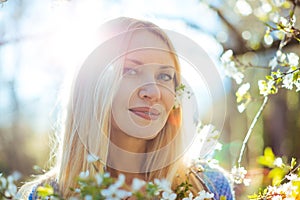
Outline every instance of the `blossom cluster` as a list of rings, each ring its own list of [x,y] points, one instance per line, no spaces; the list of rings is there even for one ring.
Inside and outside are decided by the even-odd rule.
[[[16,183],[21,176],[21,174],[17,172],[12,173],[14,174],[7,176],[9,177],[4,177],[2,173],[0,173],[0,199],[9,199],[16,198],[17,196],[17,188]]]
[[[120,174],[116,180],[111,177],[109,173],[98,173],[91,177],[87,171],[80,174],[78,184],[79,182],[80,187],[72,190],[80,196],[72,197],[73,200],[86,199],[84,200],[103,199],[118,200],[125,199],[129,197],[134,197],[137,199],[152,199],[169,200],[173,200],[178,199],[177,196],[182,194],[177,193],[171,189],[171,185],[170,182],[164,179],[156,179],[152,182],[146,182],[142,180],[135,178],[133,180],[131,186],[126,185],[125,180],[125,175]],[[195,196],[189,191],[186,196],[180,199],[187,200],[203,200],[212,198],[214,195],[211,193],[205,191],[201,191]],[[55,197],[53,193],[47,195]],[[45,197],[45,194],[42,195]]]
[[[251,181],[251,179],[246,178],[247,171],[244,167],[240,167],[234,166],[231,171],[230,175],[231,177],[231,181],[235,183],[236,184],[242,184],[242,182],[245,186],[249,186]]]

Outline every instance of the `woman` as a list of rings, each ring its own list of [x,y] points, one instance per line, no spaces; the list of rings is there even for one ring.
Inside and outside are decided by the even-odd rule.
[[[182,158],[186,145],[183,141],[185,136],[182,130],[182,110],[181,105],[174,106],[176,102],[176,89],[180,88],[181,81],[179,61],[172,44],[165,32],[152,23],[129,18],[119,18],[106,23],[101,30],[101,45],[92,52],[80,69],[75,79],[70,96],[65,123],[63,140],[60,146],[55,167],[37,180],[27,184],[20,190],[24,197],[37,198],[35,189],[37,184],[49,182],[65,199],[75,194],[69,189],[78,187],[76,180],[80,172],[88,170],[91,175],[98,171],[103,172],[110,172],[111,176],[116,177],[121,173],[125,175],[127,184],[131,184],[133,178],[139,178],[146,181],[152,181],[156,178],[164,178],[170,181],[173,189],[184,180],[186,171],[190,171],[190,180],[193,186],[193,193],[204,189],[215,194],[215,200],[222,196],[227,196],[227,200],[232,198],[231,189],[227,180],[220,171],[208,169],[206,174],[200,172],[198,168],[183,165]],[[99,162],[91,164],[87,161],[88,156],[94,156]],[[213,178],[219,176],[220,186]]]

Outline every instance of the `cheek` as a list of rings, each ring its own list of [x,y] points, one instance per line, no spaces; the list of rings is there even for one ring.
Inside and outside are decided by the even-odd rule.
[[[169,111],[173,108],[175,101],[175,94],[174,94],[169,90],[167,91],[162,91],[163,98],[164,102],[167,112],[171,112]]]
[[[134,90],[134,87],[133,89],[132,84],[129,84],[128,81],[121,81],[119,88],[117,91],[113,100],[113,106],[128,106],[129,104],[129,102],[133,94]]]

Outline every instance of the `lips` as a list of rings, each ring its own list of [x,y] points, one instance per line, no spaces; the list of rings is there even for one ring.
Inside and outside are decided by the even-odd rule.
[[[155,120],[159,118],[160,112],[156,109],[148,107],[136,107],[134,108],[130,108],[129,111],[130,111],[136,115],[147,120]]]

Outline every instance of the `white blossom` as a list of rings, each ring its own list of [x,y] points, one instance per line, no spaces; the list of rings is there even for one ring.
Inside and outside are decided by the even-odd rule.
[[[89,176],[89,171],[87,170],[88,171],[84,171],[80,172],[79,177],[83,179],[90,177]]]
[[[171,190],[171,186],[170,182],[165,179],[160,179],[162,180],[158,179],[155,179],[154,182],[158,187],[160,189],[163,191],[169,192],[173,191]]]
[[[95,162],[99,160],[99,157],[95,156],[97,155],[92,154],[88,154],[87,158],[87,162],[90,163],[91,163]]]
[[[273,164],[277,167],[282,167],[283,161],[281,160],[283,159],[279,157],[275,159]]]
[[[104,199],[117,200],[122,199],[128,197],[132,195],[132,193],[125,190],[123,190],[118,188],[122,187],[125,182],[125,175],[121,174],[118,177],[118,179],[114,184],[110,185],[107,189],[103,189],[101,192],[101,194],[106,198]]]
[[[242,113],[246,108],[245,104],[243,103],[242,103],[238,105],[237,108],[240,113]]]
[[[285,177],[290,181],[294,181],[295,180],[300,181],[300,177],[296,176],[298,175],[291,173],[293,174],[286,175]]]
[[[287,55],[288,61],[291,66],[298,66],[299,62],[299,56],[297,54],[293,53],[288,53]]]
[[[268,82],[267,82],[264,80],[259,80],[258,83],[260,94],[264,95],[265,96],[266,96],[273,93],[277,91],[277,90],[274,85],[275,85],[275,81],[273,80],[268,80]]]
[[[272,71],[278,64],[277,59],[277,57],[273,57],[270,61],[268,65],[270,68],[271,66]]]
[[[282,5],[285,1],[286,0],[273,0],[274,5],[277,7],[281,7]]]
[[[132,182],[132,183],[131,187],[133,191],[137,191],[141,189],[146,183],[145,181],[135,178],[134,178]]]
[[[207,192],[203,190],[199,192],[198,194],[199,195],[194,198],[196,200],[201,200],[210,199],[214,197],[214,194],[212,193]]]
[[[93,200],[93,197],[90,195],[85,195],[84,200]]]
[[[284,62],[286,58],[286,54],[282,53],[282,51],[278,50],[276,53],[277,61],[282,62]]]
[[[244,167],[238,167],[234,166],[232,169],[230,175],[231,173],[231,179],[232,179],[234,183],[239,184],[244,183],[245,185],[249,184],[250,180],[249,179],[245,179],[247,172]]]
[[[250,87],[250,83],[247,83],[243,84],[239,87],[237,91],[237,95],[243,96],[244,95],[249,91]]]
[[[167,192],[165,190],[162,194],[162,196],[161,200],[175,200],[177,196],[176,194],[172,192]]]
[[[293,88],[294,83],[293,82],[293,74],[289,74],[285,75],[282,79],[283,79],[282,82],[282,87],[286,88],[287,89],[292,90]],[[291,72],[291,71],[290,69],[287,73]]]
[[[189,194],[189,197],[186,197],[181,200],[193,200],[193,195],[191,191]]]
[[[73,191],[76,193],[80,193],[81,191],[81,189],[77,188]]]
[[[278,23],[280,18],[280,16],[278,12],[274,12],[270,13],[270,18],[274,23]]]
[[[96,181],[98,186],[100,186],[102,184],[103,180],[103,178],[100,173],[97,173],[95,176]]]
[[[244,76],[244,74],[240,72],[237,72],[233,74],[232,77],[236,82],[237,84],[241,84],[243,80]]]
[[[233,55],[233,51],[230,49],[226,51],[222,54],[221,59],[221,61],[224,63],[232,61]]]
[[[236,81],[237,84],[241,84],[244,77],[244,74],[242,73],[237,69],[235,64],[233,60],[233,52],[232,50],[228,50],[221,56],[221,60],[223,64],[225,75],[232,78]]]
[[[294,82],[295,85],[297,89],[296,88],[296,92],[299,92],[300,90],[300,78],[298,78],[297,81]]]
[[[280,22],[283,26],[288,27],[289,25],[289,21],[284,17],[280,17],[279,20],[279,24]]]

